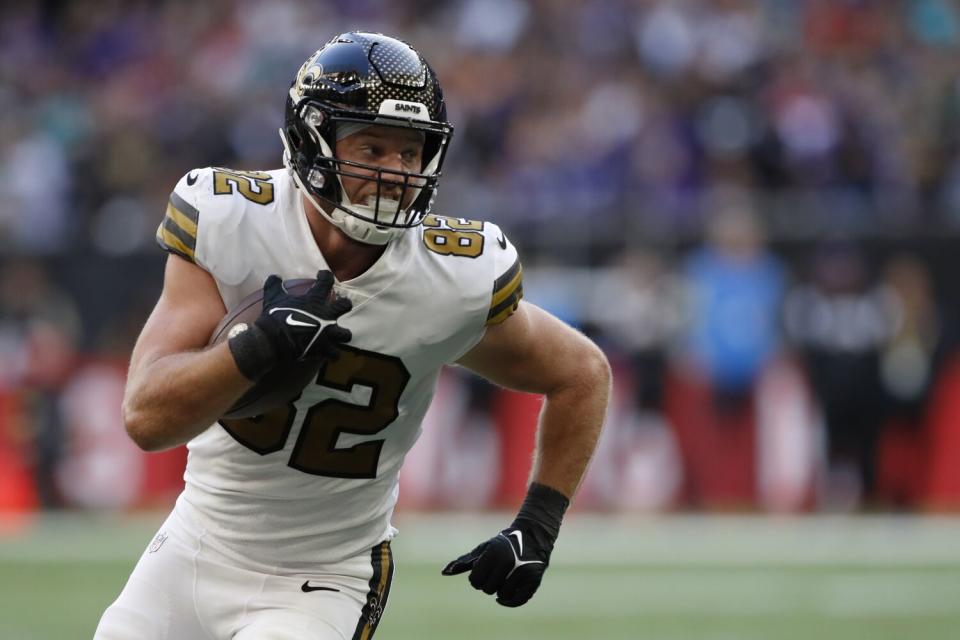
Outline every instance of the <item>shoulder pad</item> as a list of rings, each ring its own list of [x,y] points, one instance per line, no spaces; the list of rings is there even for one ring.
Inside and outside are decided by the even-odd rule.
[[[522,266],[516,249],[496,224],[486,223],[486,233],[492,238],[490,251],[493,251],[494,277],[490,306],[487,317],[486,326],[502,323],[515,312],[523,295],[522,277],[523,273]]]
[[[173,253],[192,262],[196,262],[196,242],[199,219],[199,209],[198,204],[202,186],[200,183],[209,184],[211,172],[208,168],[191,170],[180,179],[169,197],[164,218],[157,230],[156,241],[163,250]]]
[[[454,260],[466,260],[466,264],[474,264],[474,259],[482,264],[480,282],[492,276],[493,283],[485,325],[500,324],[515,312],[523,294],[522,281],[522,268],[517,251],[497,225],[489,222],[463,219],[430,214],[422,222],[422,240],[427,249],[442,256],[449,256]]]

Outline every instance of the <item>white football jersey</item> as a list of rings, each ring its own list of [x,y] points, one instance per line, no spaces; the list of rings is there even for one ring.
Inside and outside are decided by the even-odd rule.
[[[384,253],[368,271],[349,281],[335,283],[335,292],[352,300],[353,308],[338,321],[354,335],[337,361],[326,364],[293,404],[254,419],[220,421],[188,443],[189,455],[178,511],[208,532],[207,542],[240,562],[267,571],[300,571],[361,552],[395,535],[389,520],[397,499],[399,469],[418,436],[442,367],[460,358],[482,338],[486,326],[505,320],[516,308],[522,294],[522,271],[516,250],[492,223],[429,215],[421,227],[409,229],[387,245]],[[212,274],[227,309],[260,288],[271,273],[286,279],[315,277],[318,270],[328,268],[308,226],[300,194],[286,170],[254,173],[207,167],[187,173],[175,187],[156,237],[163,248],[195,263]]]

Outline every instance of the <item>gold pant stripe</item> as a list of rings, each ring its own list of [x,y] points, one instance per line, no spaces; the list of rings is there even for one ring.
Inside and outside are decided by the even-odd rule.
[[[373,574],[369,582],[371,588],[353,637],[354,640],[370,640],[376,630],[386,604],[393,575],[392,555],[389,542],[384,542],[372,549],[371,558],[373,566]]]

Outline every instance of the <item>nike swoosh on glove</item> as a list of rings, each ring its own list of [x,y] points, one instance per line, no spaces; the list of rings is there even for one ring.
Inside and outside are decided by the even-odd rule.
[[[516,607],[525,604],[536,593],[548,564],[554,541],[549,532],[534,521],[518,518],[512,525],[467,553],[452,561],[441,571],[443,575],[457,575],[470,571],[469,580],[473,587],[488,594],[497,594],[496,601],[503,606]]]
[[[291,294],[284,288],[281,278],[276,275],[269,276],[264,283],[263,311],[254,323],[267,336],[276,353],[279,363],[317,359],[334,359],[338,357],[337,347],[353,338],[350,330],[336,324],[337,319],[353,307],[349,299],[331,295],[335,277],[329,270],[320,270],[312,287],[302,295]]]

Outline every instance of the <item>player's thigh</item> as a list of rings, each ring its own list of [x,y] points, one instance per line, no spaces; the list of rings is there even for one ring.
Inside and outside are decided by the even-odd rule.
[[[349,636],[344,636],[343,632],[321,617],[309,615],[288,610],[274,610],[253,616],[249,624],[233,636],[233,640],[349,640]]]
[[[363,595],[350,583],[355,579],[348,575],[321,577],[322,582],[300,578],[272,576],[267,580],[261,593],[247,603],[243,626],[233,637],[246,640],[265,638],[280,640],[337,640],[353,638],[359,621],[363,618],[365,603]]]
[[[132,638],[155,640],[206,638],[197,618],[192,599],[192,592],[194,580],[193,542],[185,532],[176,529],[169,519],[154,538],[139,560],[119,596],[104,612],[94,636],[95,640],[128,640]]]
[[[132,638],[139,638],[143,640],[165,640],[170,637],[170,615],[172,608],[166,593],[154,591],[150,584],[132,575],[120,595],[103,613],[94,635],[94,640],[122,640]]]
[[[352,558],[328,566],[309,575],[268,577],[260,594],[247,602],[244,625],[233,638],[244,640],[267,638],[278,640],[349,640],[353,638],[372,639],[385,608],[393,576],[393,561],[389,543],[385,542]]]

